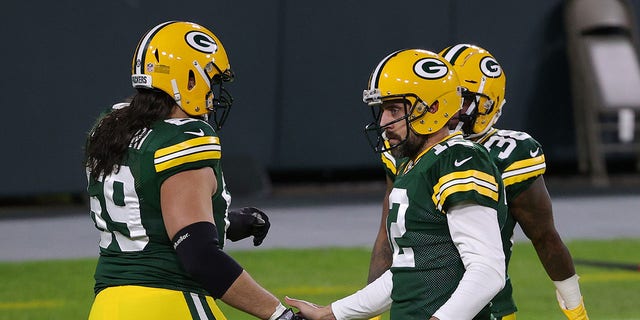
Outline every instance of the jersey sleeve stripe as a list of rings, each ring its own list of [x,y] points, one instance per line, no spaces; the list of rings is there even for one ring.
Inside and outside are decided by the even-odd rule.
[[[528,179],[534,177],[544,174],[546,167],[545,163],[517,170],[513,170],[509,172],[505,172],[502,176],[505,187]]]
[[[438,210],[442,210],[445,202],[448,196],[455,193],[460,192],[475,191],[482,195],[490,198],[494,200],[494,201],[498,201],[498,193],[488,188],[479,185],[472,181],[472,182],[462,184],[458,184],[447,189],[442,192],[441,197],[436,204]]]
[[[499,196],[498,193],[498,184],[493,176],[483,172],[475,170],[467,170],[465,171],[453,172],[440,178],[438,182],[434,187],[434,191],[432,199],[438,210],[441,210],[448,196],[458,192],[462,192],[474,190],[483,195],[497,201]]]
[[[219,138],[212,136],[203,136],[205,137],[200,137],[187,140],[177,144],[157,150],[154,155],[156,159],[163,156],[173,153],[186,149],[202,145],[219,145]]]
[[[220,146],[216,145],[207,145],[203,146],[200,146],[187,149],[172,153],[165,156],[159,157],[154,158],[154,164],[159,164],[170,160],[189,155],[194,154],[201,152],[212,151],[219,151],[221,150]]]
[[[173,167],[183,164],[202,160],[213,159],[221,159],[221,151],[207,151],[205,152],[201,152],[184,156],[160,163],[155,165],[156,172],[160,172]]]
[[[544,155],[542,155],[537,157],[529,159],[518,161],[515,162],[505,169],[502,176],[505,186],[508,186],[518,182],[523,181],[535,176],[542,175],[546,171],[546,167]]]
[[[545,164],[545,160],[544,155],[541,155],[536,157],[523,160],[517,161],[514,162],[505,169],[505,172],[512,171],[510,170],[515,170],[541,164],[543,165]]]
[[[177,144],[157,150],[154,155],[154,164],[157,173],[179,165],[192,162],[209,159],[221,159],[221,147],[219,144],[219,140],[217,137],[209,136],[204,136],[187,140]]]

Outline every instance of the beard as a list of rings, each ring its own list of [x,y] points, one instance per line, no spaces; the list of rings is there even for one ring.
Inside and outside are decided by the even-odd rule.
[[[415,158],[422,149],[424,145],[427,140],[427,136],[419,136],[412,132],[410,132],[404,143],[401,144],[397,147],[391,150],[391,153],[396,159],[405,158],[407,157],[412,159]]]

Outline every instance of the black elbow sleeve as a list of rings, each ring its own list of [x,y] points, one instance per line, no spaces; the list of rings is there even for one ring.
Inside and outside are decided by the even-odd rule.
[[[186,271],[190,274],[192,278],[200,283],[214,298],[219,299],[240,275],[243,269],[235,260],[219,249],[218,244],[218,235],[215,226],[209,222],[198,222],[187,226],[176,233],[172,241],[178,257]]]

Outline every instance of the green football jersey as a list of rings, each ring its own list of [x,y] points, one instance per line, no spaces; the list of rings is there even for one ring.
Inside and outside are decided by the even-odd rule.
[[[207,294],[205,290],[186,273],[180,263],[164,225],[160,202],[160,187],[165,180],[178,172],[211,166],[216,175],[218,188],[212,199],[214,212],[212,212],[219,236],[220,246],[224,245],[225,233],[228,222],[226,216],[231,197],[226,189],[221,167],[221,148],[219,138],[208,123],[192,118],[160,120],[138,133],[129,146],[127,155],[119,170],[103,178],[88,173],[88,191],[91,207],[91,216],[100,232],[100,255],[95,274],[95,293],[109,286],[136,285],[156,287]]]
[[[546,167],[544,155],[540,144],[526,133],[517,131],[493,129],[477,141],[488,150],[495,164],[498,168],[505,186],[508,204],[523,191],[529,188],[534,181],[545,172]],[[512,296],[513,288],[508,276],[505,287],[493,300],[491,309],[494,316],[503,316],[516,312],[517,308]],[[512,239],[516,221],[510,214],[502,231],[502,237],[506,260],[508,265],[511,257]]]
[[[540,144],[527,133],[517,131],[493,129],[477,141],[488,150],[493,161],[501,174],[508,203],[517,197],[521,192],[525,190],[540,176],[545,173],[546,167],[543,151]],[[501,291],[492,301],[491,309],[494,316],[503,316],[516,312],[517,308],[512,296],[513,288],[509,277],[507,276],[505,287]],[[512,251],[512,238],[516,222],[512,216],[508,215],[501,233],[506,261],[508,267]],[[402,160],[396,160],[387,152],[382,155],[382,161],[386,175],[394,181],[397,172],[396,163]]]
[[[489,150],[490,154],[499,170],[501,172],[507,194],[508,201],[515,199],[521,192],[529,188],[536,178],[544,174],[546,169],[545,158],[540,143],[524,132],[492,129],[477,142]]]
[[[503,185],[498,171],[491,161],[486,149],[480,145],[463,139],[462,135],[458,133],[450,136],[426,151],[414,161],[403,159],[399,162],[393,188],[389,198],[390,208],[387,224],[387,230],[393,253],[393,262],[391,268],[393,279],[391,318],[404,320],[419,319],[427,319],[448,300],[457,287],[465,271],[459,252],[451,238],[447,222],[447,210],[457,204],[470,202],[497,209],[498,219],[501,225],[505,222],[507,212]],[[474,319],[490,319],[489,304]]]

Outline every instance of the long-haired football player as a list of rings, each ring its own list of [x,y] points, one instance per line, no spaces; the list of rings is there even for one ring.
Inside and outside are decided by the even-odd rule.
[[[363,100],[373,111],[374,121],[366,127],[371,134],[371,144],[376,152],[391,152],[397,160],[397,172],[389,198],[389,211],[385,227],[391,247],[391,267],[363,289],[328,306],[321,307],[305,301],[287,298],[287,303],[300,309],[302,315],[310,319],[360,319],[375,316],[389,309],[392,320],[459,319],[491,319],[490,300],[503,288],[505,281],[505,262],[500,230],[506,219],[506,204],[502,180],[486,149],[480,145],[464,139],[460,132],[450,134],[447,122],[461,109],[459,79],[451,64],[435,53],[418,49],[408,49],[394,52],[383,59],[372,72],[368,87],[363,94]]]
[[[86,165],[92,218],[100,234],[100,254],[95,273],[95,299],[88,319],[226,319],[213,300],[217,299],[261,319],[292,319],[296,316],[258,283],[233,259],[221,250],[225,239],[236,240],[254,235],[254,244],[259,245],[268,230],[268,219],[259,209],[247,208],[228,215],[230,196],[226,188],[221,166],[221,144],[216,132],[222,126],[233,100],[223,85],[234,78],[223,43],[209,30],[195,22],[169,21],[157,25],[144,34],[133,55],[131,80],[136,92],[129,103],[116,104],[101,116],[89,134],[86,147]],[[206,120],[211,114],[213,127]]]

